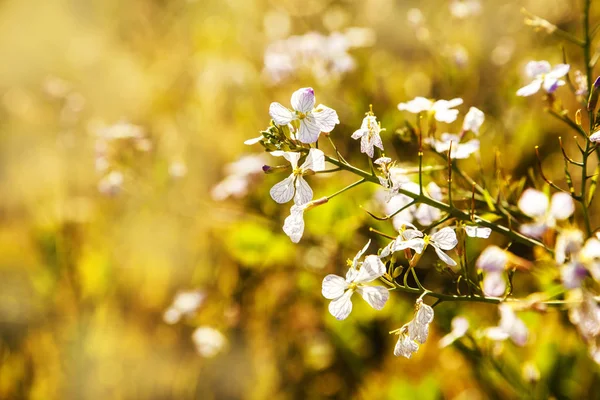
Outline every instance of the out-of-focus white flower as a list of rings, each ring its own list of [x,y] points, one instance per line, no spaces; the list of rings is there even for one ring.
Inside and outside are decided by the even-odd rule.
[[[467,332],[469,327],[469,323],[467,319],[463,317],[458,316],[453,319],[451,323],[451,332],[444,336],[439,342],[439,347],[442,348],[446,347],[450,345],[455,341],[463,337]]]
[[[589,140],[592,142],[596,143],[600,143],[600,130],[597,130],[589,136]]]
[[[591,274],[594,279],[598,282],[600,282],[600,239],[597,237],[592,237],[587,240],[578,255],[578,259],[584,264]]]
[[[583,338],[587,341],[594,339],[600,335],[600,308],[593,296],[590,292],[580,289],[571,291],[568,295],[570,301],[575,305],[570,308],[568,315],[571,323],[575,325]]]
[[[437,121],[449,123],[454,122],[458,115],[458,110],[452,109],[464,103],[461,98],[457,98],[450,100],[441,100],[433,101],[423,97],[417,97],[409,102],[397,104],[400,111],[407,111],[411,113],[417,114],[421,112],[429,112]]]
[[[434,138],[425,138],[425,143],[429,144],[439,153],[447,153],[449,149],[451,151],[450,156],[453,159],[467,159],[472,154],[478,151],[480,147],[480,141],[477,139],[472,139],[464,143],[460,143],[460,136],[455,134],[446,133],[442,133],[439,140]]]
[[[479,0],[452,0],[449,5],[450,9],[450,12],[454,17],[462,19],[480,14],[481,12],[481,4]]]
[[[370,244],[370,240],[365,247],[357,253],[347,274],[345,279],[339,275],[330,274],[325,277],[322,283],[322,295],[326,298],[332,300],[329,305],[329,311],[336,319],[341,320],[346,319],[352,310],[351,296],[355,291],[359,293],[368,304],[375,309],[379,310],[383,308],[389,297],[389,292],[387,288],[380,286],[367,286],[366,284],[382,276],[386,271],[384,265],[378,257],[374,255],[366,256],[364,262],[358,261]]]
[[[118,171],[111,171],[100,180],[98,184],[98,188],[99,192],[103,194],[108,196],[112,196],[116,195],[121,191],[124,178],[122,173]]]
[[[225,172],[227,175],[224,179],[212,188],[211,193],[212,198],[216,201],[222,201],[229,197],[240,198],[244,197],[248,191],[248,187],[253,178],[264,173],[262,168],[266,161],[263,154],[244,155],[240,159],[225,166]]]
[[[384,130],[377,121],[376,117],[371,110],[363,120],[361,127],[352,134],[352,139],[361,139],[361,152],[367,154],[370,158],[374,158],[374,147],[377,147],[383,151],[384,150],[382,141],[379,133]]]
[[[227,339],[220,331],[208,326],[200,326],[193,332],[192,337],[194,343],[197,351],[202,357],[209,358],[213,358],[223,350],[227,345]]]
[[[298,162],[302,153],[277,151],[269,153],[275,156],[282,156],[289,161],[292,167],[292,172],[289,177],[278,183],[271,188],[270,193],[271,197],[278,203],[282,204],[294,199],[294,204],[299,205],[305,204],[313,199],[313,191],[305,180],[304,175],[323,170],[325,169],[325,164],[324,153],[319,149],[311,148],[303,164],[298,168]]]
[[[298,205],[294,204],[291,208],[289,216],[285,219],[283,227],[283,231],[288,235],[293,243],[298,243],[302,237],[304,230],[304,225],[305,227],[303,216],[307,205]]]
[[[485,115],[482,111],[475,107],[471,107],[467,113],[464,118],[463,123],[462,130],[465,132],[470,131],[477,135],[479,134],[479,131],[485,119]]]
[[[478,226],[474,225],[465,225],[464,228],[465,232],[469,237],[486,239],[490,236],[492,231],[491,228]]]
[[[509,260],[507,252],[497,246],[491,245],[486,248],[480,255],[476,263],[476,267],[480,270],[484,272],[483,289],[485,295],[497,297],[504,295],[506,288],[506,282],[504,276],[504,272]]]
[[[201,306],[204,302],[206,298],[206,293],[199,290],[192,290],[190,291],[184,291],[177,293],[170,307],[165,312],[163,315],[163,320],[168,324],[175,324],[184,316],[188,316],[194,314]]]
[[[342,32],[334,32],[329,35],[324,35],[314,32],[299,36],[291,36],[285,39],[276,41],[268,45],[264,55],[264,73],[271,82],[278,83],[293,76],[295,73],[308,72],[312,74],[314,78],[320,82],[325,83],[338,78],[344,74],[355,69],[356,64],[349,51],[354,48],[372,46],[375,41],[375,34],[372,29],[352,27]]]
[[[529,96],[535,94],[542,88],[548,93],[552,93],[560,86],[564,85],[565,81],[561,78],[567,74],[570,68],[569,64],[558,64],[553,69],[547,61],[530,61],[525,68],[525,73],[528,77],[533,79],[532,82],[517,91],[517,96]]]
[[[560,264],[564,263],[566,259],[571,257],[580,251],[584,242],[584,235],[582,231],[578,229],[564,229],[557,236],[555,247],[555,261]]]
[[[579,96],[587,96],[588,92],[588,88],[587,79],[586,75],[584,74],[579,70],[576,70],[574,76],[574,82],[576,89],[576,90],[575,94]]]
[[[144,129],[141,127],[130,123],[125,121],[121,121],[117,123],[112,125],[99,128],[96,132],[98,136],[108,140],[127,139],[140,139],[145,137]]]
[[[399,338],[394,350],[394,356],[402,356],[406,358],[411,358],[412,354],[418,351],[419,344],[425,344],[429,331],[429,324],[433,321],[434,313],[433,308],[423,302],[421,298],[416,301],[415,308],[415,313],[413,319],[399,330]]]
[[[321,104],[315,108],[315,94],[313,89],[309,87],[299,89],[292,94],[291,101],[293,111],[276,102],[271,103],[269,113],[277,125],[284,126],[295,120],[299,120],[300,126],[296,136],[298,140],[304,143],[313,143],[317,141],[321,132],[330,132],[339,121],[336,111]]]
[[[443,250],[447,251],[453,249],[458,243],[456,235],[454,231],[451,227],[445,227],[430,235],[423,235],[423,233],[415,229],[414,228],[408,237],[407,234],[408,230],[403,233],[403,240],[397,239],[394,246],[393,251],[403,250],[408,248],[412,249],[418,254],[422,254],[425,248],[429,245],[433,248],[440,259],[449,266],[457,266],[456,262],[446,254]]]
[[[434,207],[433,207],[423,203],[419,204],[414,212],[414,217],[420,225],[427,226],[441,219],[441,211]],[[426,187],[424,191],[426,195],[435,200],[440,201],[442,200],[442,192],[440,187],[434,182],[430,182]],[[418,185],[415,184],[409,187],[413,190],[417,190],[412,193],[418,193],[419,191]]]
[[[572,197],[568,194],[563,192],[558,192],[553,195],[550,201],[543,192],[528,187],[521,196],[518,202],[518,206],[521,211],[528,216],[534,219],[534,223],[522,224],[519,230],[526,235],[539,238],[548,230],[556,227],[556,222],[566,220],[574,213],[575,207]]]
[[[172,178],[177,179],[183,178],[187,173],[187,168],[186,164],[181,161],[173,161],[169,166],[169,174]]]
[[[499,305],[498,309],[500,313],[500,324],[496,327],[489,328],[485,331],[485,335],[490,339],[496,341],[501,341],[510,338],[517,346],[524,346],[528,339],[528,329],[521,319],[517,317],[512,307],[504,303]]]

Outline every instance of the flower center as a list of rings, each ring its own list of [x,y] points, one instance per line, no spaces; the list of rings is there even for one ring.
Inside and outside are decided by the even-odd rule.
[[[303,173],[302,168],[298,167],[297,167],[293,169],[293,175],[296,176],[301,176]]]
[[[349,290],[353,290],[354,292],[358,286],[358,284],[353,282],[354,283],[350,283],[348,287]]]
[[[303,112],[297,111],[297,115],[300,120],[305,119],[307,116],[308,115]]]

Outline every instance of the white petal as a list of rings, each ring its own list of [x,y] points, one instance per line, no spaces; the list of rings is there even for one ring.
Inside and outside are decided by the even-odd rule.
[[[277,125],[284,126],[291,122],[294,118],[294,113],[279,103],[275,102],[270,104],[269,113],[270,115]]]
[[[518,206],[521,211],[525,214],[533,218],[545,216],[548,209],[549,203],[548,197],[542,192],[535,189],[529,188],[524,191],[520,198],[518,202]]]
[[[342,296],[347,288],[348,284],[345,279],[339,276],[333,274],[329,274],[323,279],[322,284],[322,294],[325,298],[333,300],[338,298]]]
[[[435,200],[440,201],[442,200],[442,192],[440,187],[434,182],[430,182],[427,186],[426,189],[430,197]]]
[[[478,151],[480,147],[480,143],[478,139],[473,139],[465,143],[459,144],[453,147],[451,154],[451,158],[458,159],[466,159],[470,157],[474,153]]]
[[[532,95],[536,93],[540,90],[543,81],[540,79],[534,79],[531,83],[521,88],[516,92],[517,96],[521,96],[524,97]]]
[[[311,148],[309,152],[305,161],[301,167],[303,171],[310,170],[317,172],[317,171],[321,171],[325,169],[325,157],[323,151],[319,150],[320,149]]]
[[[315,103],[315,97],[314,90],[309,87],[307,88],[302,88],[296,91],[292,95],[291,100],[291,104],[294,110],[302,112],[307,113],[313,110]]]
[[[245,145],[253,145],[260,142],[263,138],[262,134],[261,136],[254,138],[249,139],[245,141],[244,142]]]
[[[425,343],[428,336],[428,324],[420,325],[413,319],[408,326],[409,337],[416,342],[421,344]]]
[[[357,291],[370,306],[377,310],[381,310],[385,305],[389,297],[389,292],[387,288],[380,286],[358,286]]]
[[[428,324],[432,322],[434,317],[434,311],[432,307],[422,302],[422,300],[417,300],[418,308],[414,320],[420,325]]]
[[[406,103],[402,103],[398,104],[398,108],[401,112],[405,110],[411,113],[417,113],[425,111],[429,111],[433,105],[432,101],[423,97],[416,97],[416,98]]]
[[[294,170],[298,165],[298,161],[301,157],[301,153],[295,152],[288,152],[277,150],[279,151],[273,151],[269,153],[273,156],[280,157],[284,157],[291,165]]]
[[[500,328],[498,327],[493,327],[485,330],[485,336],[491,340],[496,341],[503,341],[509,338],[509,334]]]
[[[291,212],[289,216],[285,219],[283,227],[283,231],[289,236],[293,243],[298,243],[302,237],[305,225],[303,219],[304,207],[295,205],[291,206]]]
[[[432,247],[433,247],[436,253],[441,260],[445,263],[450,266],[456,266],[457,264],[453,259],[437,247],[438,246],[433,245]]]
[[[556,79],[564,77],[569,71],[570,67],[570,65],[566,64],[558,64],[545,76],[550,77]]]
[[[501,318],[499,327],[510,335],[511,340],[518,346],[523,346],[526,344],[528,337],[528,330],[522,320],[518,318],[511,307],[506,304],[501,304],[499,307]]]
[[[568,219],[574,213],[575,209],[575,205],[572,197],[567,193],[562,192],[558,192],[553,195],[551,199],[550,210],[550,215],[554,217],[555,219],[560,221]]]
[[[597,131],[593,133],[593,134],[589,136],[589,140],[592,142],[596,143],[600,143],[600,130]]]
[[[503,272],[488,272],[485,276],[483,280],[483,291],[487,296],[500,297],[504,295],[506,290],[506,282],[502,273]]]
[[[351,135],[351,138],[356,140],[361,138],[368,133],[368,130],[362,128],[357,130]]]
[[[312,190],[306,181],[302,176],[298,176],[296,180],[296,187],[294,199],[294,203],[297,205],[303,205],[311,201],[313,197],[313,192]]]
[[[539,222],[537,223],[523,224],[519,227],[519,231],[525,235],[536,238],[541,238],[548,228],[547,224],[543,222]]]
[[[321,130],[315,121],[314,116],[308,114],[304,118],[300,120],[300,127],[297,136],[298,140],[304,143],[310,144],[315,142],[318,140]]]
[[[497,246],[491,245],[486,248],[480,255],[476,262],[476,267],[482,271],[493,272],[503,272],[508,262],[508,256],[506,252]]]
[[[405,222],[403,222],[401,226],[404,229],[402,233],[402,237],[406,240],[410,240],[416,238],[422,238],[424,235],[421,231],[417,230],[412,224]],[[408,226],[412,227],[412,229],[406,229],[407,225]]]
[[[455,231],[450,227],[445,227],[431,235],[431,241],[438,247],[444,250],[450,250],[454,248],[458,243]]]
[[[575,289],[580,287],[582,281],[587,275],[587,269],[581,264],[574,261],[562,266],[560,270],[561,279],[563,286],[567,289]]]
[[[359,269],[357,274],[353,277],[353,282],[358,283],[365,283],[370,282],[378,278],[383,275],[386,271],[385,266],[379,258],[375,254],[367,256]]]
[[[329,311],[335,318],[339,320],[343,320],[348,317],[352,310],[352,305],[351,298],[353,291],[348,289],[342,296],[330,302],[329,307]]]
[[[557,79],[549,76],[546,76],[543,81],[543,85],[542,86],[546,92],[551,93],[552,93],[559,87],[565,85],[565,81],[561,79]]]
[[[551,66],[549,62],[543,60],[543,61],[529,61],[525,67],[525,72],[528,77],[533,78],[537,77],[538,75],[545,74],[549,73],[551,69]]]
[[[290,175],[289,177],[282,181],[276,184],[271,188],[270,193],[271,197],[278,203],[282,204],[286,203],[291,200],[294,196],[295,191],[294,184],[295,179],[294,175]]]
[[[465,131],[471,131],[476,134],[478,134],[479,130],[483,123],[485,119],[485,114],[480,110],[475,107],[471,107],[468,112],[465,116],[462,129]]]
[[[393,250],[394,252],[402,250],[409,248],[414,250],[416,253],[421,254],[423,251],[425,244],[424,240],[421,238],[413,238],[413,239],[402,241],[404,240],[396,240]]]
[[[492,231],[491,228],[485,227],[473,226],[467,225],[464,227],[466,234],[470,237],[488,239]]]
[[[363,135],[361,139],[361,152],[367,155],[371,158],[375,157],[374,156],[374,149],[373,145],[372,138],[369,137],[369,135]]]
[[[435,114],[435,119],[438,121],[447,123],[451,123],[455,121],[457,119],[458,115],[458,110],[452,109],[441,109],[443,110],[436,111]]]
[[[419,205],[414,213],[414,217],[420,224],[424,226],[431,225],[432,223],[441,219],[441,213],[438,209],[425,204],[419,204]]]
[[[334,110],[321,104],[316,107],[316,108],[312,113],[315,119],[316,124],[317,124],[322,132],[330,132],[334,129],[335,125],[340,123],[339,118],[335,110]]]
[[[353,268],[357,268],[358,266],[358,261],[367,250],[370,245],[371,241],[370,239],[365,246],[356,254],[353,260],[352,265]]]
[[[395,347],[394,352],[394,356],[402,356],[408,359],[410,359],[413,353],[417,352],[419,347],[417,343],[412,340],[409,335],[401,334]]]

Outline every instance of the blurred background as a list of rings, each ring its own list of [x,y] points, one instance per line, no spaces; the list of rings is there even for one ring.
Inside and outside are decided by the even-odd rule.
[[[482,136],[482,167],[493,175],[495,152],[500,149],[503,171],[519,180],[535,165],[534,144],[541,147],[547,175],[561,183],[562,161],[556,137],[573,136],[544,113],[543,97],[517,98],[514,92],[526,82],[522,72],[527,60],[548,59],[553,65],[564,60],[560,42],[523,24],[522,7],[570,32],[581,34],[581,1],[564,0],[493,1],[295,0],[100,0],[4,0],[0,2],[0,399],[378,399],[593,398],[600,383],[598,370],[563,312],[521,315],[530,328],[531,344],[521,349],[507,343],[501,358],[530,393],[515,389],[485,361],[472,358],[455,348],[438,349],[437,340],[449,331],[451,317],[461,314],[478,326],[493,326],[499,320],[495,306],[444,304],[437,307],[430,340],[412,360],[392,356],[396,337],[387,333],[410,320],[415,297],[395,293],[383,311],[375,312],[359,299],[349,320],[334,321],[319,290],[326,273],[343,273],[346,263],[371,237],[369,225],[392,234],[391,224],[376,223],[357,207],[379,212],[374,188],[362,187],[310,212],[303,241],[294,246],[280,229],[290,210],[271,201],[267,190],[282,177],[260,174],[261,165],[279,161],[242,142],[268,127],[270,101],[289,105],[290,93],[303,86],[315,87],[317,102],[336,109],[342,123],[331,133],[343,154],[360,166],[366,164],[350,134],[358,128],[370,103],[386,130],[384,138],[388,155],[409,163],[416,159],[416,147],[397,134],[407,116],[395,106],[416,96],[448,99],[462,96],[461,116],[473,105],[487,113]],[[352,176],[338,175],[311,178],[317,198],[353,182]],[[580,50],[565,46],[572,73],[581,68]],[[443,277],[431,273],[425,281],[432,286],[444,286]],[[563,102],[574,111],[575,99],[565,88]]]

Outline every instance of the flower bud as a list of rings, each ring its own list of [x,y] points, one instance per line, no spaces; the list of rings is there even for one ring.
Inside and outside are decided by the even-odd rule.
[[[597,90],[600,88],[600,77],[598,77],[595,81],[591,89],[590,90],[590,95],[588,100],[588,104],[587,108],[588,112],[590,112],[594,111],[597,105],[599,94],[600,96],[600,91]]]

